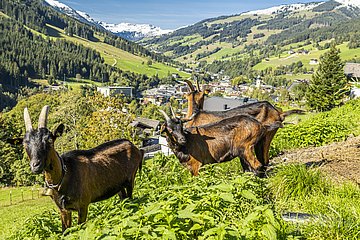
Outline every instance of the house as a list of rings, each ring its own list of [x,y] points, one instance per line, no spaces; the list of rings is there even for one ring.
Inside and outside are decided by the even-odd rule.
[[[107,86],[103,87],[97,87],[97,91],[98,91],[106,97],[111,96],[119,95],[123,95],[127,97],[133,98],[133,87],[115,86]]]
[[[246,104],[257,102],[257,100],[248,98],[247,97],[243,98],[234,98],[214,97],[209,97],[211,98],[206,98],[204,102],[204,110],[209,111],[222,111],[227,110]]]
[[[160,121],[146,118],[138,117],[134,119],[134,120],[130,125],[137,128],[138,132],[140,132],[140,134],[145,134],[149,135],[153,134],[160,129],[159,128]]]
[[[350,98],[355,99],[360,97],[360,88],[359,88],[355,86],[351,88],[350,93]]]
[[[171,76],[175,79],[180,78],[180,75],[177,73],[172,73]]]
[[[315,65],[319,64],[318,59],[311,59],[309,63],[311,65]]]
[[[344,67],[344,72],[347,77],[352,78],[360,78],[360,63],[346,63]]]
[[[304,49],[300,49],[296,52],[299,54],[301,54],[305,55],[309,54],[309,51]]]

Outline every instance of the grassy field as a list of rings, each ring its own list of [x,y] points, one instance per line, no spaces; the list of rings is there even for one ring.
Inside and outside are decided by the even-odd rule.
[[[60,85],[61,83],[61,86],[65,86],[63,84],[69,88],[74,91],[79,91],[81,90],[81,86],[102,86],[102,83],[93,81],[88,79],[81,79],[79,80],[75,78],[67,78],[64,83],[63,79],[59,79],[57,80]],[[48,81],[44,79],[35,79],[31,80],[43,86],[49,86]]]
[[[153,61],[153,64],[148,66],[146,63],[150,59],[143,57],[137,56],[105,43],[101,42],[100,38],[96,41],[91,41],[75,36],[71,37],[64,34],[62,29],[49,25],[47,25],[51,31],[53,37],[59,38],[63,38],[70,41],[74,42],[99,51],[101,55],[104,59],[106,64],[113,65],[116,63],[115,66],[125,71],[129,71],[152,76],[157,74],[161,77],[166,77],[170,73],[178,73],[180,76],[185,77],[189,76],[187,73],[181,72],[175,68],[158,62]]]
[[[4,239],[8,237],[18,229],[22,227],[28,218],[30,218],[37,214],[43,213],[46,210],[55,209],[55,205],[49,197],[45,197],[41,196],[42,189],[38,185],[33,187],[9,188],[0,188],[0,239]],[[10,206],[10,193],[11,191],[12,203]]]
[[[319,59],[321,55],[323,55],[329,49],[321,50],[316,49],[311,45],[309,45],[302,47],[295,48],[298,44],[294,45],[290,45],[283,48],[288,48],[293,47],[294,51],[298,50],[299,48],[303,48],[310,51],[309,54],[289,54],[285,52],[279,56],[274,56],[268,59],[268,61],[264,60],[260,63],[254,66],[254,70],[263,70],[269,67],[275,68],[282,65],[289,65],[298,61],[302,61],[305,67],[309,69],[312,68],[316,69],[318,65],[309,65],[310,59]],[[347,46],[347,42],[339,45],[336,47],[341,50],[340,57],[344,60],[348,60],[360,56],[360,48],[354,49],[349,49]]]

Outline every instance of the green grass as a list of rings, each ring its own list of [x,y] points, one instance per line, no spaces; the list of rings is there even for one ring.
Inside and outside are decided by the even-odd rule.
[[[303,165],[298,164],[277,166],[267,179],[260,179],[249,174],[241,173],[238,159],[227,163],[208,166],[202,168],[198,177],[192,177],[186,169],[182,167],[175,157],[170,158],[158,155],[153,159],[147,160],[144,165],[141,178],[137,176],[133,199],[121,201],[116,197],[90,205],[88,221],[82,226],[74,226],[68,230],[63,238],[68,239],[96,239],[100,238],[135,239],[358,239],[360,230],[360,206],[357,202],[360,196],[360,190],[358,186],[352,183],[335,184],[317,168],[307,168]],[[24,223],[23,218],[16,222],[19,227],[13,239],[34,238],[44,238],[61,239],[59,214],[55,211],[45,211],[40,214],[34,215]],[[298,212],[312,214],[319,220],[301,224],[285,222],[279,217],[285,212]]]
[[[285,228],[289,231],[298,232],[306,239],[359,239],[360,235],[360,205],[357,203],[360,196],[360,191],[359,186],[351,182],[345,182],[340,184],[332,182],[329,177],[322,174],[318,168],[306,168],[304,165],[296,164],[277,167],[269,180],[270,190],[275,199],[276,211],[280,213],[295,212],[312,214],[314,218],[307,223],[299,224],[286,223]]]
[[[312,45],[308,45],[303,47],[298,47],[298,44],[294,45],[290,45],[283,47],[287,49],[291,46],[293,47],[294,51],[299,50],[297,49],[303,48],[310,51],[310,53],[305,55],[299,54],[294,54],[290,55],[286,52],[283,52],[280,57],[276,56],[269,58],[269,61],[264,60],[258,64],[253,67],[254,70],[263,70],[269,67],[275,68],[282,65],[289,65],[296,62],[301,61],[303,62],[304,66],[308,68],[308,69],[312,68],[317,69],[317,65],[309,65],[310,59],[319,59],[321,55],[323,55],[328,49],[323,50],[319,50],[315,49]],[[349,49],[347,46],[347,42],[339,45],[336,47],[341,50],[340,56],[344,61],[352,59],[360,56],[360,48],[354,49]]]
[[[49,38],[53,40],[59,39],[64,39],[99,51],[101,55],[104,59],[106,64],[113,65],[116,61],[117,63],[115,66],[123,70],[151,76],[158,74],[160,78],[168,76],[168,73],[177,73],[183,77],[188,77],[189,74],[179,71],[175,68],[162,63],[156,62],[154,60],[152,66],[147,66],[148,58],[135,55],[110,45],[103,42],[103,37],[95,36],[95,39],[91,41],[77,36],[75,35],[71,37],[63,33],[63,30],[54,26],[47,24],[48,31],[50,32]],[[45,35],[38,32],[30,29],[33,33],[46,37]]]
[[[46,209],[55,209],[55,205],[49,197],[44,197],[38,194],[43,190],[38,187],[23,187],[19,188],[0,188],[0,239],[4,239],[9,236],[25,225],[27,219],[32,217],[37,214],[43,213]],[[12,194],[12,205],[10,205],[10,190]],[[24,197],[24,202],[22,199],[22,192]],[[32,188],[34,191],[32,196]]]
[[[321,146],[333,142],[343,141],[351,134],[356,136],[360,134],[360,109],[359,100],[351,100],[341,107],[332,109],[331,111],[310,115],[302,119],[300,123],[296,125],[287,125],[286,127],[279,130],[273,139],[270,152],[273,156],[284,150],[312,146]],[[285,120],[290,122],[290,119]]]
[[[94,86],[92,85],[98,86],[102,86],[102,83],[94,81],[87,79],[81,79],[79,80],[75,78],[66,78],[65,85],[74,91],[79,91],[81,90],[81,86]],[[45,86],[49,86],[48,81],[45,79],[32,79],[33,82],[35,82],[40,85]],[[61,85],[65,83],[64,82],[63,79],[57,79],[57,83]]]

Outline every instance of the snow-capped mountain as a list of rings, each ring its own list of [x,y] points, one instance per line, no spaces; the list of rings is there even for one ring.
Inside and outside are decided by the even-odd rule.
[[[95,21],[88,13],[76,10],[56,0],[44,0],[44,3],[51,6],[58,11],[63,13],[80,21],[88,24],[96,26],[100,28],[105,29],[113,33],[126,39],[134,41],[139,40],[145,37],[151,37],[160,35],[172,32],[172,30],[163,30],[159,27],[154,26],[149,24],[140,24],[124,23],[114,24],[102,22]]]
[[[356,7],[360,7],[360,0],[334,0],[337,2],[343,5],[348,6]]]
[[[301,4],[303,3],[284,5],[276,6],[265,9],[251,11],[243,13],[243,15],[251,15],[255,14],[264,15],[278,14],[286,12],[289,13],[294,12],[292,13],[303,11],[311,10],[316,7],[326,2],[324,0],[323,2],[319,2],[309,3]],[[360,0],[332,0],[339,3],[340,4],[337,8],[345,7],[350,8],[359,8],[360,6]]]
[[[299,12],[305,10],[310,10],[323,3],[324,2],[316,2],[318,3],[314,3],[300,4],[302,3],[297,4],[283,5],[273,7],[265,9],[251,11],[244,13],[244,15],[261,14],[266,15],[270,15],[275,13],[290,12]]]
[[[98,24],[95,20],[90,17],[90,15],[84,12],[78,11],[56,0],[44,0],[44,3],[51,6],[52,7],[56,10],[67,15],[76,19],[84,23],[96,26],[100,28],[102,28],[102,26]]]
[[[111,24],[103,22],[98,22],[101,26],[117,35],[130,40],[135,40],[133,41],[139,40],[145,37],[153,37],[172,32],[172,30],[163,30],[159,27],[154,26],[149,24],[135,24],[129,23]]]

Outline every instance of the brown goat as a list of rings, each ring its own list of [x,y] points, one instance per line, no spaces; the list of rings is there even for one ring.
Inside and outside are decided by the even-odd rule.
[[[54,148],[54,143],[57,137],[61,135],[64,129],[62,123],[52,134],[46,127],[47,118],[49,107],[45,106],[42,110],[40,115],[38,129],[35,130],[32,128],[30,116],[26,107],[24,113],[26,132],[23,142],[26,152],[30,160],[30,166],[33,173],[38,174],[44,172],[46,185],[51,190],[49,194],[60,210],[63,232],[67,228],[71,226],[71,211],[74,210],[78,212],[78,225],[86,221],[88,210],[88,205],[93,202],[101,201],[117,194],[121,197],[121,199],[132,196],[135,176],[138,168],[141,170],[143,156],[143,152],[126,139],[120,139],[107,142],[89,150],[76,150],[67,152],[60,156]]]
[[[167,140],[170,147],[181,163],[189,169],[194,176],[198,175],[200,165],[224,162],[232,160],[233,158],[240,157],[242,166],[247,165],[256,174],[262,174],[263,164],[259,162],[254,153],[254,147],[268,130],[281,127],[281,123],[275,123],[270,126],[264,126],[253,117],[245,115],[240,115],[225,119],[218,122],[205,125],[187,128],[183,128],[183,123],[179,118],[169,118],[164,111],[160,110],[167,122],[162,126],[162,132],[166,133]]]
[[[197,126],[214,122],[227,118],[243,114],[249,115],[257,119],[261,123],[265,125],[270,125],[276,122],[283,122],[286,116],[293,114],[304,114],[304,110],[291,110],[284,112],[274,107],[273,105],[266,101],[262,101],[244,105],[225,111],[204,111],[203,108],[205,92],[200,91],[199,85],[197,91],[190,81],[186,81],[191,91],[186,97],[188,101],[188,111],[186,117],[187,119],[195,113],[197,113],[193,119],[187,123],[186,127]],[[274,128],[276,129],[269,130],[265,133],[263,139],[259,141],[255,147],[256,154],[260,162],[266,167],[269,163],[269,151],[271,142],[279,128]]]

